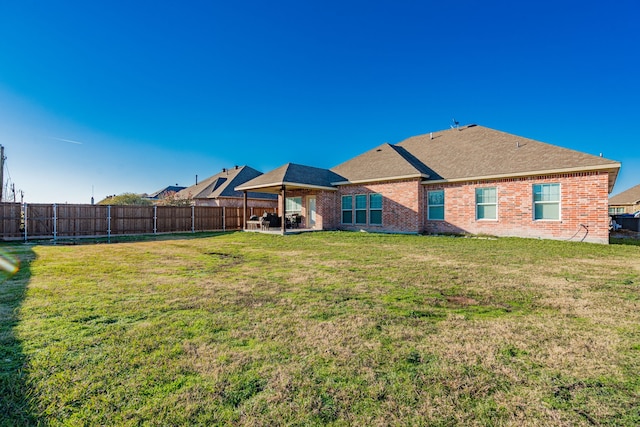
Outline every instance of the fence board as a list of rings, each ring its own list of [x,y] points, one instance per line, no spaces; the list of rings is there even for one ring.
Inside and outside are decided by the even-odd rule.
[[[197,206],[194,207],[195,231],[208,231],[221,230],[225,228],[224,226],[223,209],[222,207],[207,207]]]
[[[108,207],[99,205],[76,205],[62,204],[56,206],[56,217],[57,221],[56,230],[56,237],[77,237],[102,236],[108,234],[108,219],[107,217]]]
[[[0,236],[8,238],[18,238],[23,235],[22,212],[22,206],[17,203],[0,203]]]
[[[162,206],[112,206],[68,204],[32,204],[0,203],[0,240],[28,239],[97,237],[105,236],[202,231],[233,230],[241,230],[243,225],[243,208],[229,207],[225,208],[204,206],[184,207]],[[266,211],[272,212],[272,208],[253,207],[247,214],[261,215]],[[24,227],[26,224],[26,237]]]
[[[28,236],[34,238],[44,238],[53,236],[54,227],[53,224],[53,205],[47,204],[29,204],[28,207],[26,219],[26,224]]]

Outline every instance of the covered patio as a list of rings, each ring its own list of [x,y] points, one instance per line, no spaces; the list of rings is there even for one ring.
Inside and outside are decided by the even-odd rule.
[[[343,178],[328,170],[289,163],[238,186],[235,190],[243,192],[244,223],[243,231],[260,232],[281,235],[323,230],[323,214],[322,209],[318,209],[316,198],[324,196],[328,192],[334,194],[337,190],[333,183],[343,181]],[[258,218],[252,219],[247,216],[247,195],[249,191],[254,192],[278,194],[278,210],[281,214],[276,222],[271,217],[267,226],[264,218]]]

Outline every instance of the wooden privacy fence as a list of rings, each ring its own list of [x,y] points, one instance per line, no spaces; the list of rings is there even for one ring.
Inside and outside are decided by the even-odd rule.
[[[241,230],[243,225],[243,208],[230,207],[191,206],[187,207],[161,206],[117,206],[58,204],[34,204],[0,203],[0,239],[4,240],[76,238],[89,237],[109,237],[117,235],[127,235],[210,231]],[[253,207],[248,209],[247,217],[273,211],[272,208]]]

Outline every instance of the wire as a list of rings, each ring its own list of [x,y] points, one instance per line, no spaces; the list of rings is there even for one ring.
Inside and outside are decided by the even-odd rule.
[[[580,240],[580,242],[583,242],[588,235],[589,233],[588,225],[580,224],[579,223],[580,227],[576,233],[572,236],[570,238],[566,239],[566,241],[570,241],[573,239],[581,232],[582,228],[586,229],[585,230],[585,233],[583,237]]]

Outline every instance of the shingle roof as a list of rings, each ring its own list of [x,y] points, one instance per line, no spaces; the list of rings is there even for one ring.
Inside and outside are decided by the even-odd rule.
[[[329,170],[288,163],[237,187],[236,190],[258,189],[262,191],[278,192],[284,183],[290,188],[333,188],[338,184],[379,181],[406,178],[422,178],[424,183],[441,180],[452,181],[501,178],[532,175],[601,170],[609,172],[609,192],[613,188],[620,166],[619,162],[475,125],[411,137],[397,144],[383,144]]]
[[[381,180],[413,176],[423,176],[428,180],[460,180],[530,175],[531,174],[602,169],[610,171],[610,190],[612,189],[620,164],[615,161],[518,136],[476,125],[462,127],[411,137],[395,145],[385,144],[331,169],[346,178],[350,182]]]
[[[614,196],[610,197],[609,201],[609,205],[634,205],[640,203],[640,184],[633,187]]]
[[[236,187],[236,190],[243,191],[241,190],[259,189],[263,191],[279,192],[283,184],[289,189],[300,188],[309,188],[334,189],[332,182],[344,180],[344,178],[329,170],[325,169],[289,163],[288,163],[280,167]]]
[[[168,186],[151,194],[147,196],[147,198],[152,199],[157,199],[169,193],[175,192],[176,193],[180,191],[186,187],[180,186]]]
[[[427,178],[432,173],[427,166],[414,157],[404,148],[386,143],[343,163],[331,169],[334,172],[344,177],[344,181],[353,182],[380,180],[402,177],[418,177]]]
[[[223,169],[223,171],[207,178],[199,183],[180,191],[177,196],[183,198],[206,199],[212,199],[228,197],[235,197],[239,198],[243,197],[242,192],[237,191],[233,188],[263,174],[262,173],[248,166],[242,166],[229,169]],[[273,199],[275,197],[268,194],[250,192],[247,196],[251,198]]]
[[[495,176],[500,175],[515,175],[575,169],[586,170],[601,168],[619,168],[619,163],[615,161],[518,136],[480,126],[470,125],[470,126],[433,133],[433,140],[430,134],[410,137],[396,145],[404,148],[430,167],[437,174],[430,179],[444,179],[448,180]]]

